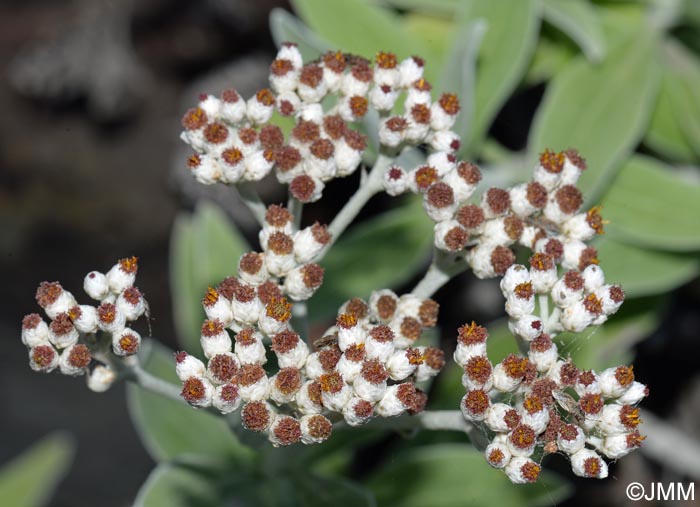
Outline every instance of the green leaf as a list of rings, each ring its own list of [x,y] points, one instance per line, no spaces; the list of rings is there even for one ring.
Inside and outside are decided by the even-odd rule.
[[[665,46],[664,58],[672,108],[677,118],[682,132],[697,156],[700,156],[700,60],[680,44],[668,40]]]
[[[529,140],[529,149],[532,160],[546,148],[558,150],[574,147],[587,159],[588,167],[580,179],[579,186],[591,202],[595,202],[598,195],[609,183],[619,165],[637,145],[645,129],[655,100],[658,80],[654,58],[656,47],[656,38],[647,33],[641,33],[627,43],[615,48],[601,64],[592,64],[582,57],[577,58],[551,82],[535,117]]]
[[[404,205],[359,224],[341,237],[320,264],[326,269],[324,278],[328,281],[319,290],[310,301],[311,317],[318,319],[333,314],[343,302],[353,297],[367,297],[372,290],[397,286],[408,281],[425,262],[432,242],[432,233],[433,225],[423,210],[421,200],[417,198],[410,198]]]
[[[616,283],[621,285],[624,289],[628,298],[665,293],[685,283],[695,277],[698,272],[698,260],[696,256],[689,256],[640,248],[616,241],[611,238],[604,236],[596,241],[594,246],[598,249],[598,255],[608,283]]]
[[[373,58],[379,50],[395,52],[402,59],[417,53],[417,45],[401,23],[397,13],[375,5],[369,0],[345,0],[341,1],[317,0],[293,0],[292,5],[299,16],[322,38],[333,44],[335,48],[369,58]]]
[[[644,141],[651,149],[663,156],[679,162],[689,162],[697,159],[681,128],[672,104],[672,91],[671,76],[666,72],[663,76],[655,108],[651,118],[649,128],[645,134]]]
[[[144,446],[155,461],[168,461],[176,458],[194,463],[217,464],[234,461],[239,462],[249,457],[249,450],[241,446],[223,418],[203,410],[197,410],[181,402],[171,400],[147,391],[135,384],[128,384],[127,389],[127,402],[131,418]],[[156,376],[175,384],[181,384],[175,373],[174,353],[153,340],[143,342],[141,360],[146,370]]]
[[[482,142],[494,118],[508,97],[516,87],[525,73],[536,44],[540,25],[539,10],[539,2],[532,0],[521,0],[517,2],[509,2],[486,0],[473,0],[466,5],[461,23],[482,19],[487,23],[487,30],[479,49],[479,61],[476,72],[475,111],[471,138],[465,141],[464,153],[473,153]]]
[[[75,445],[73,439],[65,433],[57,432],[44,438],[0,468],[0,497],[3,505],[15,507],[36,507],[47,505],[56,487],[69,470],[75,451]]]
[[[217,284],[223,279],[236,273],[238,260],[242,254],[249,250],[249,246],[223,211],[217,205],[204,200],[197,207],[193,215],[183,212],[176,217],[171,238],[170,253],[170,274],[175,322],[179,340],[183,347],[190,353],[201,357],[202,353],[199,341],[201,324],[205,317],[200,301],[208,286]]]
[[[545,20],[558,28],[568,36],[578,45],[589,60],[594,61],[599,61],[605,56],[606,48],[606,43],[603,31],[595,7],[586,0],[543,0],[543,12]]]
[[[404,26],[407,31],[419,44],[418,54],[428,60],[429,64],[425,70],[435,72],[438,66],[437,63],[443,61],[450,47],[450,43],[455,31],[455,24],[453,20],[427,15],[413,13],[409,12],[404,16],[402,21]],[[426,74],[426,77],[430,82],[434,76]]]
[[[476,70],[476,60],[482,39],[487,29],[485,20],[478,20],[461,23],[454,38],[440,77],[440,90],[455,92],[460,100],[461,110],[453,130],[464,140],[469,139],[471,125],[476,105],[474,99]]]
[[[488,505],[502,505],[512,507],[543,505],[553,505],[569,496],[571,489],[567,483],[550,473],[543,472],[537,484],[529,485],[513,485],[502,471],[491,468],[486,462],[483,455],[470,446],[464,445],[444,444],[416,448],[394,457],[369,480],[368,485],[376,496],[378,505],[389,507],[480,507]]]
[[[151,473],[146,481],[141,487],[134,503],[134,507],[218,507],[222,505],[221,499],[217,493],[216,485],[214,481],[204,473],[175,465],[164,463],[157,466]]]
[[[371,492],[359,484],[345,479],[332,477],[324,477],[303,473],[293,476],[296,505],[308,507],[324,507],[332,505],[359,507],[373,507],[377,504]]]
[[[688,178],[682,179],[673,169],[650,157],[633,156],[622,167],[602,202],[604,218],[611,222],[606,227],[612,238],[620,238],[627,242],[664,250],[681,251],[700,250],[700,180],[692,181]]]
[[[279,8],[274,8],[270,15],[269,21],[271,34],[276,45],[278,47],[284,42],[293,42],[297,44],[305,62],[318,58],[323,53],[330,49],[330,44],[317,35],[311,30],[301,21],[286,10]]]
[[[463,0],[375,0],[375,3],[380,4],[386,3],[400,9],[437,16],[448,17],[453,17],[458,10]]]
[[[533,84],[537,84],[551,79],[565,68],[568,63],[578,54],[571,45],[558,43],[546,37],[540,37],[529,68],[525,77],[526,82]]]

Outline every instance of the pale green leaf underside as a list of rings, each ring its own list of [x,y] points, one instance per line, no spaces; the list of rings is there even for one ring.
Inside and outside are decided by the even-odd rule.
[[[586,159],[589,166],[580,179],[579,185],[589,202],[596,202],[598,196],[606,187],[619,165],[636,146],[645,130],[655,100],[658,82],[654,57],[656,40],[645,33],[615,48],[601,64],[593,64],[582,57],[576,59],[551,82],[534,120],[530,134],[529,145],[531,160],[536,160],[536,156],[546,148],[561,150],[574,146]]]
[[[683,251],[700,250],[700,181],[683,181],[673,169],[652,158],[639,156],[635,156],[623,165],[602,202],[604,217],[611,222],[606,228],[612,237],[619,237],[628,242],[663,250]]]
[[[543,13],[546,20],[557,27],[574,41],[582,50],[588,59],[592,61],[599,61],[604,57],[606,50],[606,43],[601,24],[594,6],[586,0],[543,0]]]

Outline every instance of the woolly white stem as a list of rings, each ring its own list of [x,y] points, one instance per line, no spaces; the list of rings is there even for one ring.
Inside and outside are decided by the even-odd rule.
[[[241,199],[247,206],[254,217],[261,227],[265,227],[265,219],[266,207],[260,198],[252,182],[241,182],[235,186]]]
[[[184,399],[180,396],[181,388],[176,385],[166,381],[149,373],[142,368],[140,364],[136,363],[128,367],[129,376],[128,378],[136,383],[144,389],[153,393],[178,402],[186,403]]]
[[[363,178],[358,189],[336,216],[331,223],[328,228],[331,235],[331,240],[319,257],[319,259],[325,255],[332,244],[335,243],[349,225],[357,216],[368,200],[383,189],[383,177],[385,172],[391,165],[394,159],[380,154],[375,164],[368,176]]]
[[[304,204],[294,197],[290,195],[288,200],[287,209],[294,216],[293,229],[295,231],[299,231],[302,219],[303,208]]]
[[[538,298],[540,313],[540,317],[543,324],[547,324],[549,320],[549,298],[548,294],[539,294]]]
[[[458,274],[466,270],[468,266],[466,262],[463,258],[453,254],[448,254],[439,250],[435,249],[432,262],[423,278],[411,292],[416,296],[424,299],[430,297],[439,289],[452,278]]]

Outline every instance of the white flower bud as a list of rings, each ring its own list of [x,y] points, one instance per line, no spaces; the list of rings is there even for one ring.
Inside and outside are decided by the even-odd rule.
[[[341,351],[345,351],[350,347],[364,343],[366,338],[366,332],[358,322],[354,314],[345,313],[339,316],[337,320],[338,345]]]
[[[323,409],[321,402],[321,388],[319,382],[312,380],[307,380],[302,386],[295,396],[295,402],[298,409],[302,414],[319,414]]]
[[[382,363],[376,360],[371,360],[361,363],[360,373],[354,378],[353,388],[356,396],[372,403],[377,402],[383,398],[387,388],[387,383],[388,373]],[[344,360],[341,356],[341,362]]]
[[[206,185],[211,185],[219,182],[223,175],[224,171],[219,160],[212,155],[204,154],[202,155],[193,155],[188,160],[188,166],[196,180],[200,183]]]
[[[605,282],[604,272],[600,266],[596,264],[590,264],[580,273],[583,278],[585,291],[588,293],[594,292],[603,286]]]
[[[571,239],[583,241],[588,241],[592,239],[596,236],[597,232],[591,225],[589,222],[589,213],[578,213],[565,221],[561,226],[562,233],[567,237]]]
[[[405,379],[414,373],[418,365],[421,361],[420,353],[415,349],[409,349],[407,350],[396,350],[390,357],[386,363],[386,368],[392,380],[400,381]]]
[[[530,273],[526,267],[520,264],[513,264],[507,269],[500,282],[500,287],[504,297],[507,297],[514,292],[516,286],[530,281]]]
[[[361,344],[356,344],[348,347],[341,356],[336,366],[336,370],[342,377],[344,382],[351,383],[355,381],[362,368],[363,362],[366,357],[364,350],[364,346]]]
[[[379,140],[382,145],[394,148],[400,145],[404,138],[406,129],[408,125],[407,121],[402,117],[389,117],[380,121],[379,130]]]
[[[431,147],[438,152],[456,152],[460,147],[461,141],[459,135],[452,131],[446,130],[434,132],[429,141]]]
[[[343,408],[342,412],[345,420],[349,426],[356,427],[366,423],[371,419],[375,408],[371,402],[359,397],[352,397],[349,401]]]
[[[283,42],[278,51],[276,58],[282,60],[287,60],[291,62],[295,70],[300,70],[303,65],[303,58],[296,44],[289,42]]]
[[[186,379],[183,383],[183,388],[180,394],[187,403],[196,408],[205,408],[211,406],[215,390],[214,386],[204,377],[195,377],[194,376]]]
[[[203,362],[194,356],[190,355],[185,352],[179,352],[175,355],[176,363],[176,372],[179,379],[184,382],[188,377],[203,377],[206,373],[206,368]]]
[[[473,193],[481,179],[481,173],[477,166],[471,163],[462,161],[458,164],[456,168],[452,169],[443,176],[443,181],[452,187],[455,196],[455,200],[460,203],[465,202]]]
[[[549,422],[549,412],[546,406],[540,403],[538,405],[538,399],[534,398],[533,406],[528,409],[528,400],[527,397],[521,414],[521,423],[528,426],[533,429],[536,434],[541,434],[546,428]]]
[[[48,343],[49,329],[47,324],[37,313],[26,315],[22,321],[21,340],[24,345],[28,347],[33,347]]]
[[[347,138],[345,137],[335,143],[335,162],[336,168],[335,175],[338,177],[345,177],[355,172],[359,165],[362,159],[363,149],[359,149],[360,145],[349,143]]]
[[[52,345],[48,344],[40,344],[29,349],[29,358],[30,368],[34,371],[48,373],[54,370],[59,364],[59,355]]]
[[[529,426],[521,423],[514,428],[508,435],[506,443],[513,456],[527,457],[533,454],[537,441],[537,434],[535,430]]]
[[[222,92],[221,97],[222,102],[219,111],[219,115],[222,120],[232,125],[240,123],[246,115],[246,103],[234,89],[229,89]]]
[[[530,272],[532,287],[535,293],[540,294],[545,294],[549,293],[558,279],[557,267],[551,256],[541,253],[535,253],[530,259]]]
[[[436,169],[438,173],[438,176],[442,178],[452,171],[456,170],[456,158],[450,151],[437,151],[429,155],[426,160],[426,164]],[[449,134],[446,132],[439,132],[434,134],[436,135],[440,134],[445,135]]]
[[[129,287],[133,286],[138,268],[137,259],[136,257],[132,257],[123,259],[116,263],[106,274],[106,278],[111,291],[115,294],[119,294]]]
[[[120,356],[129,356],[136,353],[140,347],[141,341],[141,337],[139,333],[129,328],[125,328],[120,331],[113,334],[112,337],[112,349],[115,355]]]
[[[364,343],[366,354],[368,359],[377,359],[383,363],[387,362],[394,352],[394,334],[388,326],[380,325],[372,328],[369,332]]]
[[[290,271],[285,278],[284,287],[285,292],[293,299],[299,301],[303,301],[309,299],[321,285],[323,281],[323,276],[324,270],[317,264],[310,263],[296,268]]]
[[[456,120],[457,114],[459,110],[459,103],[457,97],[451,94],[443,94],[440,98],[438,102],[433,103],[431,107],[431,119],[430,123],[433,130],[446,130],[452,128]]]
[[[430,218],[437,222],[446,221],[451,219],[458,205],[454,198],[454,193],[452,189],[448,184],[441,182],[436,182],[429,187],[424,195],[423,207]]]
[[[574,454],[584,448],[586,441],[586,437],[583,431],[579,426],[572,424],[564,424],[560,429],[557,436],[557,445],[560,450],[570,455]]]
[[[625,456],[635,449],[640,446],[645,437],[641,436],[636,430],[635,432],[606,436],[600,445],[596,447],[607,457],[615,460]]]
[[[224,352],[213,355],[209,360],[207,366],[206,377],[215,385],[220,385],[235,382],[241,364],[236,355],[230,352]]]
[[[102,273],[97,271],[90,271],[85,277],[83,283],[83,289],[90,298],[101,301],[103,299],[109,294],[109,285],[107,281],[107,277]]]
[[[581,241],[568,239],[563,242],[564,250],[563,256],[561,264],[564,269],[578,269],[579,267],[581,256],[588,247],[586,244]]]
[[[386,193],[392,196],[398,196],[408,191],[409,183],[408,175],[404,169],[398,166],[393,166],[384,173],[383,180],[383,186]]]
[[[212,405],[223,414],[228,414],[238,409],[242,401],[238,391],[238,387],[232,384],[231,383],[216,386],[212,400]]]
[[[132,286],[126,289],[117,297],[116,304],[117,310],[123,313],[127,321],[134,321],[144,314],[146,310],[146,303],[141,293],[137,288]],[[83,308],[81,305],[81,311]]]
[[[370,90],[369,99],[371,106],[378,111],[391,111],[399,95],[399,91],[391,86],[384,84],[380,85],[376,85]]]
[[[591,313],[589,311],[583,302],[578,302],[571,306],[564,308],[561,313],[560,322],[563,328],[568,331],[576,333],[582,332],[584,330],[593,323],[594,318],[599,315]]]
[[[372,78],[365,80],[363,75],[360,80],[352,71],[347,73],[343,77],[340,88],[343,95],[351,97],[354,96],[360,96],[364,97],[368,93]]]
[[[393,319],[398,305],[398,297],[394,292],[388,289],[381,289],[371,293],[369,301],[370,310],[372,318],[378,320],[379,322],[386,323]]]
[[[517,319],[508,319],[508,327],[511,333],[519,337],[528,342],[531,342],[542,334],[544,326],[540,318],[534,315],[525,315]]]
[[[87,376],[87,386],[91,391],[99,393],[107,391],[115,381],[117,377],[115,372],[107,366],[103,365],[97,365]]]
[[[475,389],[467,392],[461,400],[460,405],[461,410],[464,417],[467,421],[483,421],[487,416],[491,401],[487,393],[481,389]]]
[[[232,344],[231,339],[222,322],[218,320],[208,320],[203,323],[201,330],[200,342],[205,355],[208,359],[220,353],[230,352]]]
[[[516,286],[513,292],[506,297],[505,310],[510,317],[517,319],[533,313],[535,309],[535,300],[531,282],[526,282]]]
[[[510,431],[511,427],[507,422],[509,417],[513,416],[517,417],[516,411],[511,405],[503,403],[492,403],[487,410],[484,421],[488,428],[497,433],[506,433]],[[510,455],[510,450],[507,454]]]
[[[601,389],[597,374],[592,370],[587,371],[581,371],[573,387],[579,397],[583,396],[586,394],[601,394]]]
[[[275,97],[270,90],[264,89],[259,91],[251,98],[246,102],[246,114],[249,120],[254,124],[260,125],[268,122],[272,116],[274,112]]]
[[[634,381],[624,394],[615,400],[615,403],[620,404],[637,405],[644,397],[648,396],[648,390],[647,386],[639,382]]]
[[[516,389],[520,384],[523,378],[519,377],[514,377],[509,374],[504,366],[503,362],[496,364],[493,371],[493,387],[500,392],[510,392]]]
[[[502,469],[507,465],[511,458],[511,454],[507,447],[503,444],[494,442],[487,446],[484,452],[487,461],[493,468]]]
[[[313,225],[305,228],[295,233],[293,238],[294,244],[294,256],[297,262],[301,264],[307,263],[316,258],[326,245],[330,242],[331,238],[326,227],[316,223]]]
[[[89,350],[85,344],[74,344],[63,350],[60,356],[59,363],[60,370],[63,375],[78,376],[85,373],[91,361],[91,355]]]
[[[301,433],[302,433],[301,439],[302,443],[309,445],[312,444],[322,443],[330,437],[332,430],[332,423],[325,416],[319,415],[305,415],[300,418]]]
[[[302,368],[306,362],[309,352],[308,347],[304,341],[300,339],[299,335],[291,331],[283,331],[272,336],[272,349],[276,355],[278,360],[278,364],[280,368],[294,367],[295,368]]]
[[[78,342],[79,337],[79,333],[66,313],[63,313],[56,316],[56,317],[49,325],[48,339],[56,348],[61,349],[68,347]]]
[[[263,369],[260,365],[254,364],[246,364],[241,366],[236,377],[240,397],[245,401],[261,401],[266,400],[269,396],[271,387],[270,382]]]
[[[537,480],[540,470],[540,466],[528,457],[514,456],[508,463],[505,468],[505,473],[510,481],[515,484],[521,484],[532,483]]]
[[[574,474],[581,477],[603,479],[608,476],[608,467],[604,460],[594,451],[584,448],[583,448],[571,456],[571,464]]]
[[[278,58],[273,61],[270,67],[271,71],[269,77],[270,87],[277,93],[293,93],[293,92],[297,86],[299,77],[299,69],[295,68],[293,63],[291,60]]]
[[[622,366],[610,368],[603,371],[598,375],[598,379],[601,393],[607,398],[618,398],[624,394],[633,385],[634,377],[632,367]]]
[[[275,108],[282,116],[286,116],[288,117],[293,116],[300,111],[301,101],[296,93],[292,91],[287,91],[277,94],[275,101]]]
[[[399,65],[399,87],[406,88],[423,77],[424,61],[417,57],[409,57],[401,62]]]
[[[415,394],[415,388],[411,391],[412,384],[398,384],[396,385],[388,386],[384,395],[375,407],[375,414],[381,417],[394,417],[400,415],[406,411],[409,405],[405,402],[410,401],[407,397]]]
[[[455,220],[446,220],[437,223],[434,228],[434,246],[440,250],[450,252],[457,252],[463,249],[469,237],[467,231]]]
[[[635,429],[641,422],[639,415],[639,409],[629,405],[608,404],[604,406],[601,414],[596,423],[597,430],[604,436],[627,433]]]
[[[235,353],[242,364],[265,364],[267,360],[265,347],[262,341],[262,335],[252,328],[245,328],[236,335],[234,349]]]
[[[280,414],[273,420],[268,433],[268,439],[271,443],[273,447],[288,446],[297,443],[301,440],[302,434],[300,422],[294,417]]]
[[[199,100],[198,107],[201,108],[206,114],[207,118],[214,120],[218,117],[221,109],[222,103],[220,99],[212,95],[207,95]]]
[[[301,371],[297,368],[291,367],[280,369],[274,376],[270,378],[270,398],[276,403],[280,405],[290,403],[295,399],[295,396],[302,386],[302,380]]]
[[[558,352],[556,344],[554,344],[548,336],[542,334],[532,341],[528,353],[528,358],[535,366],[538,372],[548,372],[557,363],[558,357]]]
[[[352,388],[345,382],[339,372],[335,372],[330,374],[325,374],[319,378],[319,382],[321,385],[321,394],[323,407],[334,412],[342,412],[343,408],[349,401],[352,398],[353,392]]]
[[[230,301],[220,295],[218,291],[210,287],[202,301],[203,307],[208,320],[212,321],[217,320],[225,327],[229,326],[234,318]]]

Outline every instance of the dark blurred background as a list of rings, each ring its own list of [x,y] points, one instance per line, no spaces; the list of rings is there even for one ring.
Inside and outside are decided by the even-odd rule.
[[[266,18],[273,7],[287,7],[285,0],[116,0],[110,1],[6,0],[0,4],[0,295],[0,383],[3,387],[3,406],[0,421],[0,463],[5,462],[54,429],[66,429],[79,442],[75,464],[50,504],[55,507],[93,505],[105,507],[129,505],[153,465],[139,441],[127,416],[123,384],[100,396],[86,390],[83,380],[33,374],[27,366],[26,349],[18,340],[22,315],[36,311],[34,291],[41,280],[60,280],[67,289],[79,295],[84,274],[93,269],[106,270],[120,257],[138,254],[140,267],[138,283],[150,302],[154,336],[176,348],[168,283],[168,249],[170,228],[177,210],[190,208],[203,195],[219,202],[245,226],[252,225],[246,211],[223,189],[202,189],[184,171],[185,149],[178,140],[180,116],[201,92],[215,92],[233,85],[246,97],[265,84],[268,66],[275,52]],[[664,325],[637,348],[636,375],[652,386],[653,397],[644,405],[697,437],[700,393],[696,362],[700,351],[700,292],[697,281],[669,296]],[[494,284],[464,277],[439,294],[447,331],[461,324],[460,308],[469,300],[473,318],[491,319],[500,294]],[[619,481],[585,482],[585,500],[573,498],[567,505],[607,505],[621,501],[616,484],[660,477],[662,470],[637,452],[612,469]],[[517,93],[500,113],[490,133],[511,149],[523,148],[531,116],[544,91],[539,87]],[[263,185],[261,192],[267,201],[281,200],[280,187]],[[330,186],[326,203],[345,198],[349,189]],[[555,468],[569,469],[564,460],[554,460]],[[370,213],[386,202],[380,199],[369,208]],[[321,205],[311,212],[323,216],[327,212]]]

